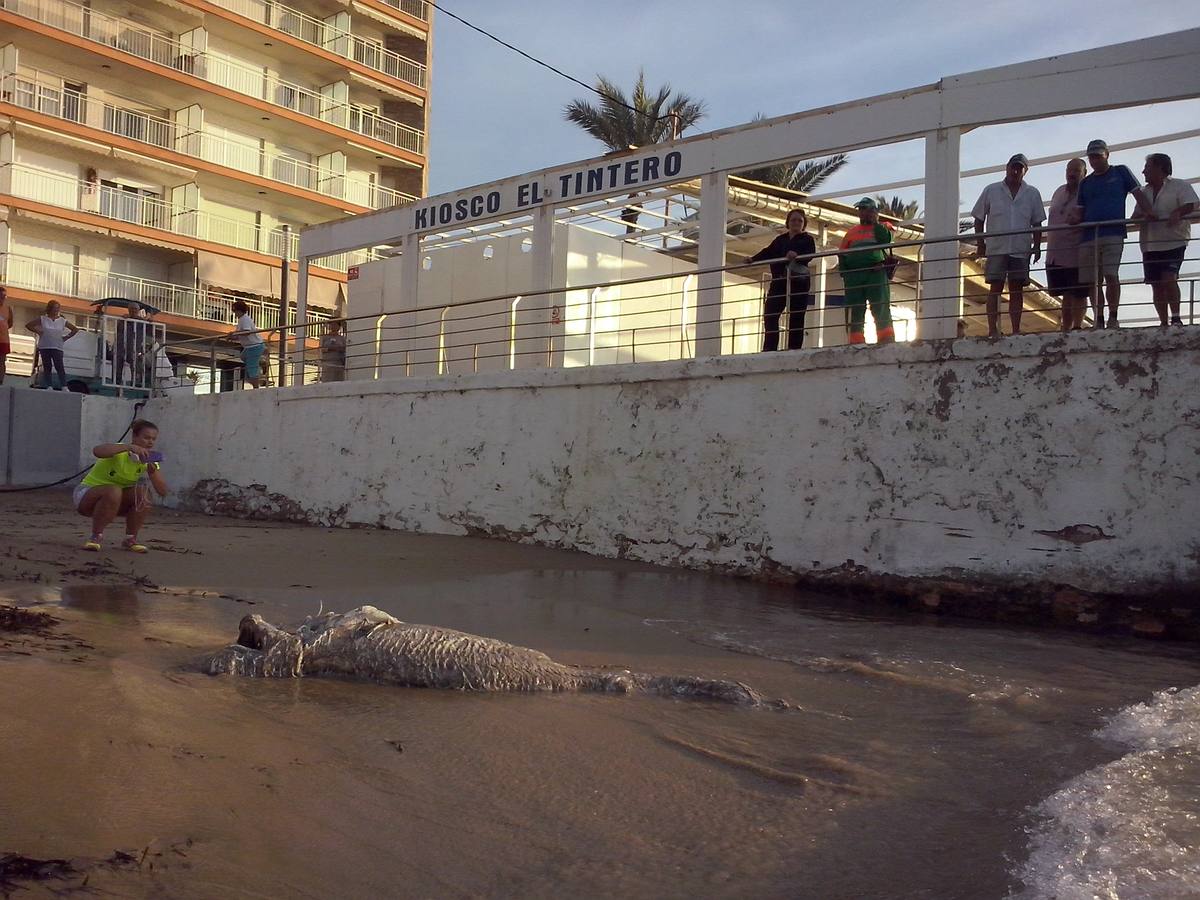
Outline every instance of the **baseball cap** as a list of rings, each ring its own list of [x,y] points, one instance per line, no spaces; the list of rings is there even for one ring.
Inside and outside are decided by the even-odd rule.
[[[1086,153],[1088,155],[1108,152],[1108,147],[1105,141],[1100,139],[1096,139],[1089,142],[1087,146]]]
[[[1025,154],[1021,153],[1016,153],[1008,160],[1008,165],[1019,164],[1027,170],[1029,167],[1029,163]]]
[[[864,197],[858,201],[853,205],[857,208],[861,208],[878,209],[878,204],[872,197]]]

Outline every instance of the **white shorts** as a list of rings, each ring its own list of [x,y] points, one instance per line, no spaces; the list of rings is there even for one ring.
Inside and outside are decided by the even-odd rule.
[[[73,490],[72,498],[75,509],[78,511],[80,504],[89,490],[97,486],[80,483]]]
[[[81,483],[74,488],[72,497],[74,508],[78,511],[80,503],[86,494],[93,486]]]

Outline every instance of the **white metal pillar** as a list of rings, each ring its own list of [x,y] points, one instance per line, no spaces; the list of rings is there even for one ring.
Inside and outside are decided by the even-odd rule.
[[[400,259],[400,309],[404,310],[415,309],[418,305],[419,275],[422,264],[420,238],[418,234],[410,232],[404,235],[400,243],[401,254]],[[385,312],[393,311],[385,308]]]
[[[301,256],[298,261],[298,274],[296,304],[296,320],[297,326],[294,333],[292,374],[289,383],[294,386],[304,385],[305,342],[307,337],[307,330],[304,324],[307,320],[307,302],[309,271],[308,257]],[[281,330],[280,341],[285,343],[289,340],[286,330]],[[287,324],[286,318],[280,324],[282,329]],[[285,270],[284,277],[290,277]]]
[[[415,352],[421,344],[437,346],[437,336],[441,323],[440,317],[427,312],[419,313],[409,312],[419,307],[420,274],[424,265],[420,234],[409,232],[399,241],[400,251],[399,295],[394,303],[386,285],[381,287],[383,299],[381,310],[384,315],[377,321],[376,378],[393,378],[412,374]],[[403,324],[402,328],[384,328],[386,315],[401,313],[391,324]]]
[[[701,200],[698,266],[701,270],[724,267],[725,263],[725,251],[728,202],[728,174],[723,172],[703,175],[701,182]],[[724,276],[722,271],[702,273],[698,276],[698,287],[696,303],[696,333],[695,344],[697,357],[721,355],[721,316]]]
[[[828,274],[830,258],[822,255],[816,261],[815,298],[817,309],[817,332],[815,346],[819,348],[825,346],[826,309]],[[828,238],[828,226],[824,221],[818,221],[816,245],[818,251],[824,251]]]
[[[959,245],[956,239],[925,245],[921,272],[918,337],[922,339],[955,338],[961,309]],[[960,129],[956,127],[929,132],[925,135],[925,236],[930,237],[957,236],[959,216]]]
[[[531,291],[535,293],[518,304],[514,329],[513,363],[516,368],[555,367],[561,365],[563,349],[564,295],[558,292],[550,293],[553,282],[555,208],[547,204],[536,208],[532,215],[531,280]]]

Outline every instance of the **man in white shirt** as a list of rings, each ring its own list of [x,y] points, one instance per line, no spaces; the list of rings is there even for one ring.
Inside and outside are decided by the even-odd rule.
[[[1185,218],[1195,213],[1200,202],[1190,183],[1172,178],[1173,169],[1171,159],[1167,154],[1153,153],[1147,156],[1143,173],[1147,182],[1144,192],[1155,216],[1142,223],[1140,235],[1145,281],[1152,286],[1153,300],[1162,328],[1171,325],[1182,326],[1178,277],[1190,236],[1190,222]],[[1134,218],[1143,218],[1139,209]]]
[[[988,185],[983,191],[973,209],[976,235],[983,235],[977,241],[978,254],[986,257],[985,278],[989,287],[987,306],[989,337],[1000,337],[999,303],[1006,281],[1009,289],[1009,315],[1013,334],[1019,334],[1023,307],[1023,288],[1028,283],[1031,251],[1035,261],[1041,258],[1041,224],[1045,219],[1044,203],[1037,189],[1023,182],[1029,161],[1024,154],[1017,153],[1007,162],[1005,180]]]

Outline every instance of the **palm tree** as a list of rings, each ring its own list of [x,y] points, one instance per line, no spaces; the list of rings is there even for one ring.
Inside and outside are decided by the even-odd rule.
[[[646,87],[644,71],[640,70],[631,95],[627,96],[619,86],[602,76],[597,76],[596,89],[600,96],[600,102],[596,104],[580,99],[574,100],[564,108],[564,117],[597,139],[611,151],[621,151],[664,142],[680,135],[706,114],[704,102],[683,93],[672,94],[670,84],[665,84],[652,94]],[[639,217],[638,209],[631,206],[622,211],[621,219],[626,222],[627,233],[632,233]],[[641,195],[630,194],[631,201]]]
[[[906,201],[897,195],[893,195],[890,199],[883,195],[876,195],[875,199],[881,213],[905,221],[917,217],[919,210],[919,203],[915,201]]]
[[[847,154],[840,153],[821,159],[797,163],[786,163],[749,170],[739,173],[739,177],[803,193],[811,193],[849,161]],[[759,113],[752,118],[751,122],[758,122],[767,119],[764,114]]]

